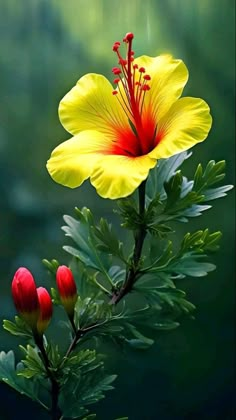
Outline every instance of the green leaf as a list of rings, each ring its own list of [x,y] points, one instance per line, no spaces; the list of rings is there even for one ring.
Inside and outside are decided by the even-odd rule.
[[[70,236],[76,244],[76,247],[66,246],[62,248],[72,255],[76,257],[79,261],[83,263],[86,268],[89,267],[101,273],[109,285],[113,287],[112,279],[110,278],[108,273],[111,263],[110,255],[106,254],[98,249],[98,240],[95,235],[96,228],[94,222],[92,214],[89,209],[84,207],[81,211],[77,208],[76,209],[77,216],[79,220],[77,220],[69,216],[64,216],[64,220],[68,225],[61,228],[65,231],[66,236]],[[97,286],[106,293],[109,294],[109,292],[97,282]],[[120,245],[120,255],[122,255],[122,248]],[[105,225],[103,222],[103,228]]]
[[[63,247],[67,252],[78,258],[85,265],[99,271],[104,272],[105,268],[101,256],[97,251],[95,245],[91,231],[91,227],[94,223],[93,220],[92,215],[89,209],[83,207],[82,211],[76,209],[78,220],[75,219],[70,216],[64,216],[64,219],[67,225],[62,227],[62,230],[64,230],[66,236],[69,236],[73,239],[77,246],[76,248],[70,247],[67,246]]]
[[[41,399],[40,394],[41,386],[39,382],[32,380],[26,380],[23,376],[19,376],[17,369],[20,370],[22,369],[21,364],[19,364],[16,370],[15,368],[15,357],[13,351],[9,351],[8,354],[1,350],[0,355],[0,380],[4,382],[21,394],[25,395],[31,399],[37,402],[41,405],[48,410],[47,406]]]
[[[164,188],[164,183],[168,181],[175,173],[177,169],[181,166],[183,162],[191,156],[191,153],[183,152],[166,159],[160,159],[156,167],[150,171],[147,183],[146,190],[147,196],[149,200],[152,200],[157,193],[159,193],[162,200],[166,198],[166,194]]]
[[[100,221],[99,225],[95,227],[93,227],[93,231],[97,238],[100,240],[101,244],[97,245],[97,248],[103,251],[118,257],[119,258],[124,262],[126,263],[126,260],[124,256],[123,250],[123,246],[122,242],[120,242],[113,231],[112,226],[112,225],[107,222],[104,218],[101,218]]]
[[[121,226],[126,228],[130,230],[136,230],[140,228],[140,226],[144,226],[144,221],[140,214],[139,214],[136,202],[134,199],[129,197],[130,198],[124,198],[117,201],[118,210],[116,212],[121,216],[122,222]]]
[[[45,367],[43,363],[41,358],[40,358],[38,349],[29,345],[28,344],[25,348],[21,345],[20,344],[20,349],[24,352],[25,356],[25,358],[22,362],[25,367],[25,369],[22,365],[22,368],[18,373],[19,376],[23,376],[26,378],[31,378],[35,376],[41,376],[45,374],[46,372]]]
[[[114,420],[128,420],[128,417],[121,417],[123,418],[118,418]]]
[[[200,256],[194,253],[189,252],[184,255],[178,260],[170,264],[169,268],[168,266],[168,271],[183,275],[184,276],[200,277],[205,276],[210,272],[215,270],[216,266],[214,264],[206,262],[202,262],[199,260],[206,257],[203,255]]]
[[[20,336],[26,338],[32,338],[32,331],[28,324],[21,318],[19,316],[15,316],[15,322],[14,322],[7,320],[3,320],[3,328],[7,331],[11,333],[13,335]]]
[[[79,294],[82,300],[88,297],[89,296],[92,298],[99,298],[100,290],[97,285],[97,284],[94,283],[94,276],[93,276],[87,272],[89,271],[84,266],[78,259],[74,258],[73,258],[70,264],[70,267],[74,275],[78,290],[79,290]]]
[[[134,338],[129,339],[125,339],[125,342],[130,346],[133,348],[137,349],[144,350],[148,349],[154,342],[155,341],[145,336],[138,331],[134,325],[127,323],[126,326],[127,327]]]
[[[209,201],[226,196],[227,194],[225,193],[233,188],[233,185],[227,185],[221,187],[208,189],[204,191],[204,201]]]
[[[210,160],[207,165],[204,172],[201,164],[199,164],[194,176],[194,180],[193,189],[198,192],[204,192],[204,201],[208,201],[219,198],[225,196],[227,191],[231,190],[233,187],[232,185],[228,185],[216,188],[208,188],[216,183],[220,182],[225,176],[224,169],[225,171],[225,161],[220,161],[216,163],[214,160]]]
[[[74,418],[88,415],[88,410],[84,407],[97,402],[104,397],[104,392],[113,389],[111,383],[116,379],[116,375],[107,375],[104,371],[103,363],[97,357],[95,351],[83,350],[76,355],[69,358],[69,360],[65,360],[63,382],[61,386],[61,391],[59,397],[59,405],[64,416]]]
[[[210,205],[200,204],[225,196],[227,191],[231,190],[233,185],[228,185],[215,188],[212,186],[223,179],[225,175],[223,171],[225,167],[225,162],[223,161],[215,163],[215,161],[210,161],[207,165],[204,171],[201,164],[199,164],[196,170],[193,181],[189,181],[186,177],[183,177],[180,171],[175,172],[164,181],[164,185],[165,193],[163,194],[158,190],[157,190],[163,203],[159,205],[159,209],[156,213],[156,217],[152,224],[156,227],[150,232],[155,235],[155,229],[159,225],[168,221],[174,220],[182,222],[187,222],[190,217],[196,217],[200,215],[211,207]],[[152,191],[152,197],[155,195]]]
[[[183,181],[183,179],[182,175],[180,171],[177,171],[170,179],[170,180],[164,183],[164,187],[166,192],[167,197],[164,211],[166,212],[168,210],[173,206],[180,197],[181,193],[181,189]]]

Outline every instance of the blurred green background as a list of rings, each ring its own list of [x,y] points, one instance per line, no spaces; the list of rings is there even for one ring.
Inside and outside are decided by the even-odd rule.
[[[207,141],[195,147],[193,155],[185,165],[185,173],[191,177],[198,162],[205,164],[211,159],[227,161],[226,183],[234,183],[234,4],[233,0],[119,0],[0,0],[0,92],[0,259],[1,269],[0,292],[0,317],[12,319],[15,313],[10,294],[11,277],[19,266],[27,266],[35,275],[38,284],[47,285],[47,276],[41,264],[41,258],[57,258],[64,264],[70,260],[61,248],[65,241],[61,229],[63,213],[72,214],[75,206],[88,206],[99,216],[105,216],[117,223],[112,212],[113,203],[98,198],[95,192],[87,182],[81,189],[69,190],[52,182],[46,171],[45,164],[53,147],[69,137],[58,121],[57,110],[59,101],[83,74],[89,72],[103,73],[112,81],[111,68],[116,62],[112,49],[113,42],[122,39],[127,31],[135,32],[135,51],[137,56],[141,54],[154,55],[169,52],[185,61],[191,76],[184,94],[204,98],[211,106],[214,124]],[[188,292],[188,297],[197,307],[195,321],[185,320],[179,329],[160,336],[153,347],[145,353],[123,353],[111,347],[107,348],[110,371],[119,374],[115,391],[110,392],[105,400],[90,409],[98,413],[98,420],[112,420],[119,416],[128,415],[130,420],[234,419],[233,405],[234,359],[234,199],[231,191],[227,198],[219,200],[210,211],[187,225],[179,226],[179,236],[188,230],[207,227],[224,232],[221,250],[215,258],[217,269],[206,278],[182,280],[178,286]],[[0,418],[14,420],[19,412],[26,418],[47,419],[39,407],[19,396],[2,384],[0,390]],[[0,330],[0,350],[17,349],[18,341]]]

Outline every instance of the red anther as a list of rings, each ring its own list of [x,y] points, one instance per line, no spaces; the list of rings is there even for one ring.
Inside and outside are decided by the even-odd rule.
[[[145,68],[144,67],[140,67],[139,70],[140,73],[145,73]]]
[[[130,58],[130,62],[133,62],[134,61],[134,57],[132,55]]]
[[[132,55],[135,55],[135,52],[133,50],[129,53]]]
[[[125,66],[127,64],[127,60],[121,58],[119,61],[119,64],[123,66]]]
[[[146,91],[150,90],[150,86],[146,84],[144,84],[141,88],[141,90]]]
[[[123,72],[122,71],[120,68],[116,67],[115,66],[112,70],[112,72],[114,75],[118,75]]]
[[[133,69],[138,69],[138,65],[136,64],[134,64],[133,67]]]
[[[111,93],[114,95],[118,94],[118,92],[119,91],[115,90]]]
[[[130,32],[131,33],[127,33],[125,37],[125,38],[127,42],[131,41],[134,37],[134,34]]]
[[[150,75],[144,75],[143,79],[144,77],[144,80],[149,80],[147,81],[151,80],[151,79]]]
[[[120,80],[119,78],[115,78],[113,81],[114,84],[118,84]]]
[[[112,47],[113,51],[117,52],[119,48],[120,44],[116,43],[114,43],[113,48]]]
[[[141,86],[141,83],[137,81],[136,80],[135,85],[140,86]]]

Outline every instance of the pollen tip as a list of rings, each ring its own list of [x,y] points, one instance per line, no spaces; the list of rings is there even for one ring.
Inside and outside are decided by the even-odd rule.
[[[140,73],[145,73],[145,68],[144,67],[140,67],[139,70]]]
[[[113,45],[113,49],[112,47],[113,51],[117,52],[120,46],[120,42],[116,41]]]
[[[112,90],[112,95],[115,95],[119,93],[117,92],[119,91],[115,90],[113,92]]]
[[[141,88],[141,90],[146,91],[150,90],[150,86],[146,84],[144,84]]]
[[[119,61],[119,63],[121,66],[125,66],[127,64],[127,60],[121,58]]]
[[[114,75],[118,75],[123,71],[121,69],[117,67],[113,67],[112,72]]]
[[[134,39],[134,34],[130,32],[128,33],[127,33],[124,39],[125,42],[129,42],[132,41],[133,37]]]

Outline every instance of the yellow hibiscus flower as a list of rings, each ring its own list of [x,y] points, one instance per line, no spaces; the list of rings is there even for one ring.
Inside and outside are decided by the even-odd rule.
[[[113,50],[118,58],[118,67],[113,68],[115,91],[110,83],[104,76],[97,74],[88,74],[82,77],[77,83],[61,101],[59,107],[59,116],[62,124],[73,137],[56,147],[47,163],[47,168],[54,181],[71,188],[76,188],[89,178],[99,195],[105,198],[115,199],[128,196],[148,177],[150,169],[154,167],[160,158],[167,158],[190,148],[207,137],[212,121],[207,103],[199,98],[186,97],[180,98],[184,87],[188,79],[188,71],[182,60],[175,59],[170,55],[163,55],[156,57],[142,56],[135,59],[132,49],[133,33],[128,33],[123,40],[126,46],[126,58],[121,57],[119,41],[114,43]]]

